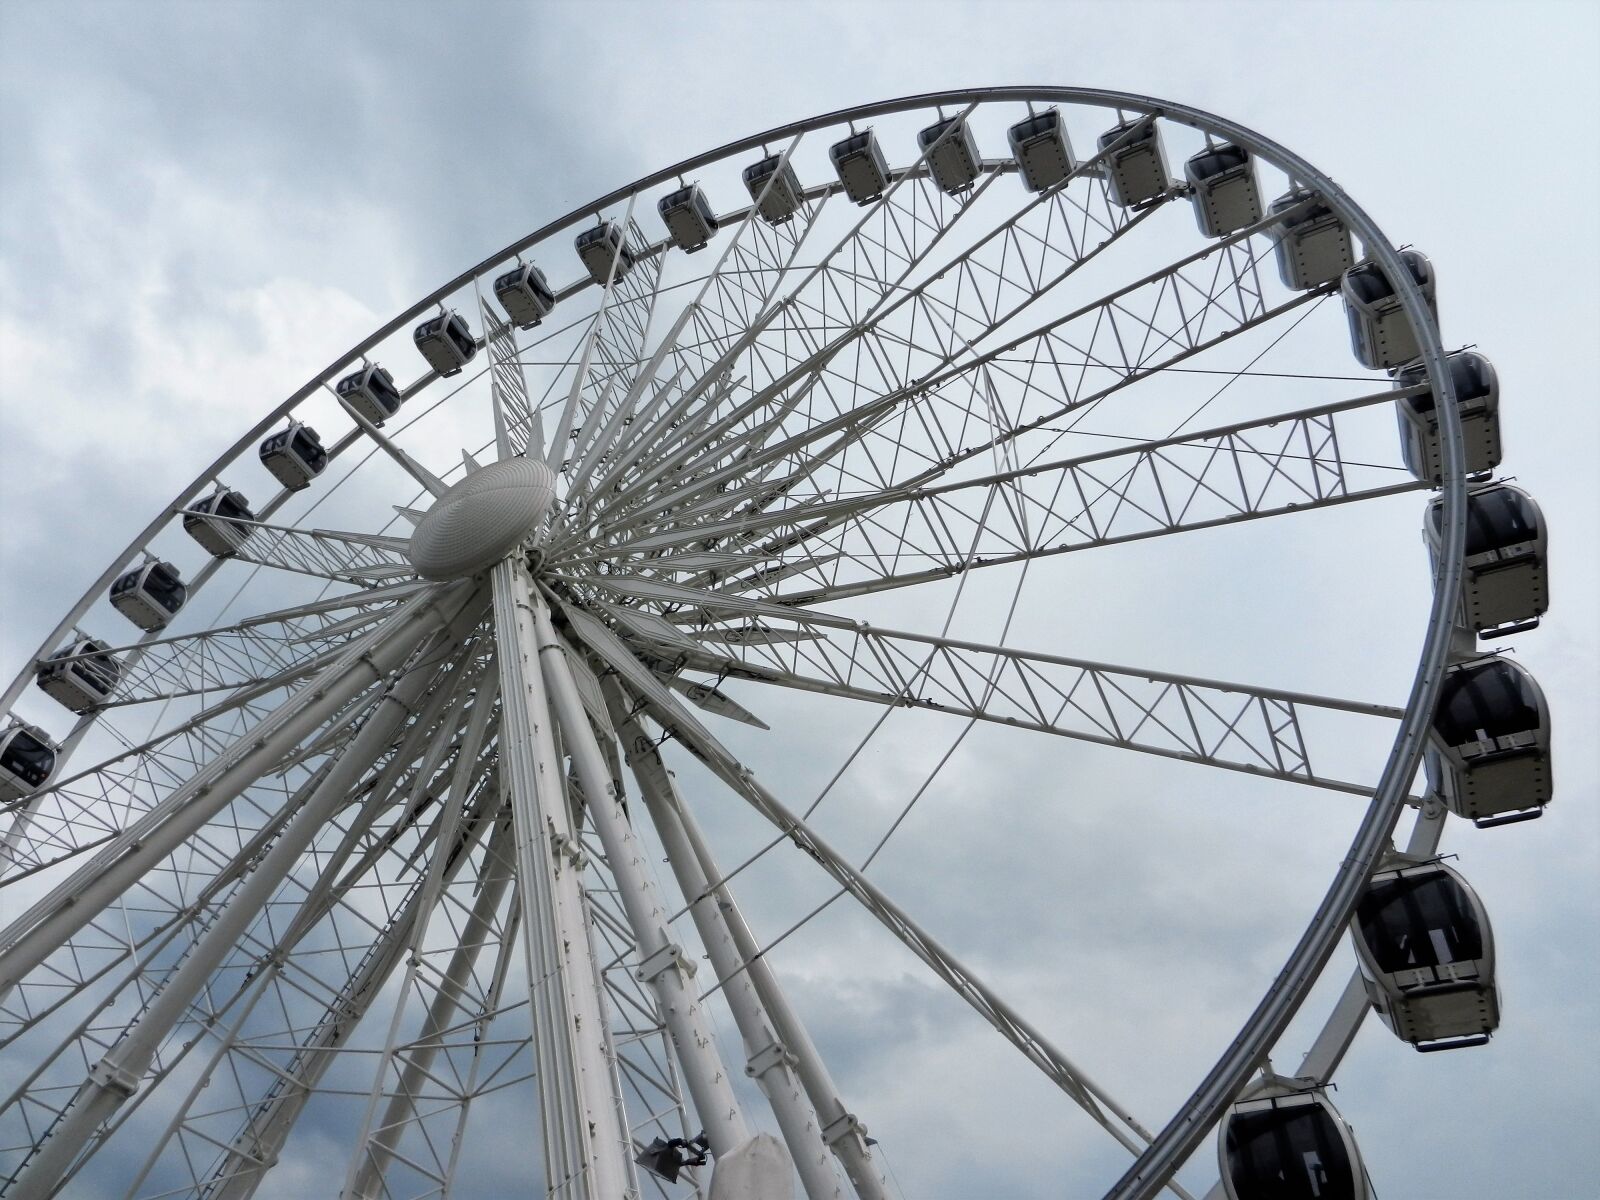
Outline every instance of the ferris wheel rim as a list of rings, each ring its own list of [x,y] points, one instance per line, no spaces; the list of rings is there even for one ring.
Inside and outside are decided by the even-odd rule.
[[[876,116],[931,108],[942,104],[1035,101],[1122,108],[1236,140],[1316,191],[1362,240],[1364,251],[1386,271],[1414,328],[1429,375],[1438,390],[1445,466],[1442,488],[1444,550],[1434,564],[1432,604],[1417,668],[1393,743],[1352,846],[1284,972],[1206,1080],[1108,1196],[1149,1196],[1188,1156],[1288,1022],[1343,933],[1360,884],[1370,872],[1399,815],[1422,753],[1422,741],[1449,655],[1450,612],[1460,582],[1466,484],[1462,438],[1450,372],[1444,367],[1444,351],[1424,300],[1392,245],[1365,212],[1330,178],[1291,151],[1241,125],[1196,108],[1137,94],[1082,88],[1019,86],[930,92],[820,114],[739,139],[640,178],[554,220],[462,273],[380,327],[310,380],[224,451],[119,555],[45,641],[8,690],[4,707],[10,708],[31,676],[36,661],[55,647],[115,578],[173,517],[266,433],[352,361],[435,305],[505,261],[601,210],[679,175],[780,138]]]

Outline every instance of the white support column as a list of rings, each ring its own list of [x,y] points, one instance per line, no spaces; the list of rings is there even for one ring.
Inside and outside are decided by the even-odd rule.
[[[611,713],[624,744],[624,751],[663,845],[744,1040],[748,1061],[747,1069],[767,1095],[793,1156],[800,1165],[808,1196],[817,1197],[812,1186],[829,1186],[820,1196],[840,1196],[838,1180],[826,1157],[826,1146],[839,1158],[860,1200],[886,1200],[883,1183],[866,1143],[864,1126],[846,1108],[821,1057],[785,997],[725,884],[709,885],[710,878],[723,878],[691,813],[683,803],[662,758],[637,716],[631,716],[618,684],[609,676],[603,683]],[[827,1174],[805,1175],[805,1166],[817,1161]]]
[[[631,767],[691,912],[750,1055],[749,1070],[773,1104],[773,1111],[797,1161],[817,1141],[833,1149],[861,1200],[887,1200],[882,1177],[872,1159],[866,1129],[842,1099],[826,1065],[787,998],[725,883],[709,884],[723,876],[693,814],[683,802],[666,764],[637,716],[632,717],[617,682],[607,677],[603,685]],[[776,1060],[760,1058],[760,1051],[777,1044],[784,1052]]]
[[[367,767],[380,755],[434,681],[432,671],[418,670],[405,677],[389,692],[259,864],[193,946],[169,980],[127,1032],[91,1070],[50,1136],[17,1177],[15,1200],[44,1200],[95,1132],[137,1090],[166,1034],[183,1018],[213,972],[241,938],[318,833],[322,831]]]
[[[618,1200],[638,1194],[603,1002],[591,959],[579,873],[578,845],[571,826],[546,692],[539,668],[531,577],[521,562],[509,558],[492,569],[502,700],[500,743],[502,781],[508,792],[513,816],[521,932],[528,964],[533,1045],[540,1086],[547,1196],[554,1200]]]
[[[669,934],[665,911],[647,865],[647,855],[638,842],[619,797],[542,598],[536,597],[536,628],[544,677],[567,750],[571,756],[640,955],[634,974],[653,991],[713,1154],[720,1160],[748,1141],[750,1134],[714,1040],[713,1031],[689,982],[693,969]]]

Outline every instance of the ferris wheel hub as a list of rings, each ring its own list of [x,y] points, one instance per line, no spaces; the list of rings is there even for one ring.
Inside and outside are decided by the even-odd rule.
[[[543,461],[519,457],[488,464],[476,469],[438,498],[414,529],[408,555],[419,574],[428,579],[441,580],[465,577],[489,567],[539,531],[554,499],[555,475]]]

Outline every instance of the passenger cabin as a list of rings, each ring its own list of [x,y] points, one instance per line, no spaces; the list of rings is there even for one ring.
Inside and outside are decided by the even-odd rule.
[[[1486,638],[1505,636],[1535,628],[1549,605],[1546,570],[1547,528],[1539,507],[1525,491],[1506,483],[1490,483],[1468,489],[1463,587],[1457,621]],[[1443,497],[1431,503],[1423,531],[1436,564],[1442,539]]]
[[[15,723],[0,733],[0,801],[22,799],[43,787],[54,771],[58,756],[58,747],[41,729],[22,723]]]
[[[398,412],[403,402],[403,396],[388,370],[376,364],[366,364],[361,368],[341,379],[335,387],[336,394],[368,421],[379,426]],[[417,329],[417,346],[422,349],[422,330],[437,323],[437,318]],[[425,349],[424,353],[432,364],[434,360]]]
[[[1228,1200],[1372,1200],[1373,1195],[1351,1129],[1320,1087],[1297,1087],[1292,1080],[1256,1088],[1231,1106],[1219,1126],[1218,1147],[1221,1181]]]
[[[1549,709],[1533,676],[1511,659],[1489,655],[1447,667],[1430,730],[1431,773],[1437,777],[1441,796],[1449,810],[1484,827],[1537,817],[1552,797]]]
[[[1193,190],[1192,199],[1200,231],[1208,237],[1223,237],[1254,224],[1263,218],[1263,209],[1252,156],[1245,147],[1227,143],[1211,145],[1188,159],[1185,165],[1185,177]]]
[[[328,454],[315,430],[297,421],[292,421],[288,427],[273,434],[263,441],[258,452],[261,461],[268,471],[285,487],[294,491],[303,490],[324,470],[329,460]]]
[[[857,205],[863,206],[880,198],[889,185],[889,173],[885,156],[873,132],[867,130],[852,134],[830,146],[829,155],[848,198]]]
[[[528,329],[538,325],[555,308],[556,298],[541,269],[532,264],[520,264],[513,269],[497,277],[493,285],[494,294],[514,324],[520,329]]]
[[[610,281],[620,284],[632,269],[635,261],[632,251],[626,246],[622,230],[616,222],[603,221],[577,235],[574,243],[577,254],[594,282],[603,287]]]
[[[1488,474],[1500,463],[1502,454],[1498,417],[1498,385],[1496,372],[1489,360],[1474,351],[1460,351],[1446,356],[1461,426],[1466,472],[1470,477]],[[1435,397],[1431,389],[1396,401],[1404,463],[1417,478],[1439,485],[1443,474],[1443,453]],[[1394,374],[1395,388],[1426,386],[1430,382],[1425,365],[1418,361]]]
[[[971,129],[962,117],[941,118],[919,132],[917,139],[919,148],[926,156],[926,162],[935,184],[945,193],[954,195],[972,187],[979,175],[981,162]]]
[[[465,318],[454,312],[441,314],[421,323],[414,331],[413,339],[417,348],[433,370],[443,377],[449,377],[459,373],[476,354],[477,345]]]
[[[232,555],[246,542],[253,532],[252,527],[239,522],[254,521],[255,516],[243,494],[220,486],[213,494],[195,503],[183,518],[183,527],[190,536],[211,554],[221,557]]]
[[[121,678],[121,665],[106,643],[97,639],[80,637],[43,660],[36,671],[36,684],[48,695],[75,713],[82,715],[95,711],[111,696]]]
[[[664,196],[658,203],[658,212],[675,245],[686,253],[693,253],[705,247],[718,228],[716,215],[704,193],[698,185],[690,184]]]
[[[776,225],[789,221],[802,203],[801,187],[792,165],[783,161],[780,155],[769,155],[744,168],[742,177],[746,187],[762,218],[770,224]]]
[[[1067,178],[1075,167],[1069,136],[1059,109],[1053,107],[1033,114],[1008,128],[1008,142],[1025,187],[1031,192],[1041,192]]]
[[[144,631],[153,632],[164,628],[181,609],[187,598],[187,590],[176,567],[164,561],[150,561],[125,573],[116,580],[110,589],[109,598],[111,605]]]
[[[1382,1020],[1398,1037],[1424,1052],[1486,1044],[1500,1021],[1491,929],[1482,902],[1457,872],[1440,861],[1424,861],[1396,855],[1373,875],[1359,901],[1350,927],[1368,995]]]
[[[1367,262],[1351,268],[1343,276],[1341,291],[1349,322],[1353,354],[1362,366],[1372,370],[1393,368],[1415,360],[1421,353],[1419,339],[1391,281],[1378,264]],[[1416,250],[1403,250],[1399,254],[1437,324],[1435,277],[1428,259]]]
[[[1272,216],[1288,213],[1272,230],[1281,280],[1287,288],[1299,291],[1311,290],[1339,278],[1355,263],[1351,232],[1332,209],[1310,188],[1295,188],[1273,202],[1269,209]]]
[[[1106,163],[1110,197],[1117,204],[1130,208],[1151,201],[1163,194],[1170,185],[1160,132],[1153,118],[1135,117],[1121,122],[1100,136],[1097,147],[1101,153],[1109,152]]]

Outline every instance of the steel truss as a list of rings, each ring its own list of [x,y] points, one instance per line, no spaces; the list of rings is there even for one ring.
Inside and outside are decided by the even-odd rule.
[[[1461,433],[1445,419],[1444,532],[1427,632],[1410,694],[1379,703],[1097,661],[1072,644],[1034,652],[951,634],[969,578],[992,597],[1060,555],[1282,518],[1317,510],[1374,511],[1421,487],[1375,429],[1408,390],[1256,365],[1320,312],[1333,283],[1291,292],[1264,269],[1290,210],[1214,239],[1188,229],[1189,185],[1173,182],[1136,206],[1115,202],[1110,167],[1131,129],[1037,194],[1022,191],[1011,159],[981,159],[969,186],[945,192],[933,167],[953,134],[890,165],[881,194],[856,209],[811,153],[848,129],[934,111],[978,125],[1042,104],[1151,115],[1173,134],[1230,139],[1291,182],[1314,188],[1397,285],[1445,413],[1455,412],[1437,332],[1392,246],[1329,177],[1250,130],[1179,105],[1094,90],[1034,88],[940,93],[814,118],[685,161],[584,206],[480,263],[389,322],[265,417],[171,503],[66,615],[35,662],[81,624],[115,575],[185,517],[214,481],[241,473],[257,439],[436,305],[475,312],[484,354],[447,387],[430,369],[401,390],[410,407],[380,430],[361,418],[329,447],[337,460],[365,439],[418,485],[375,518],[336,483],[302,512],[286,490],[234,527],[239,547],[191,573],[191,594],[219,574],[243,578],[244,614],[111,647],[122,673],[106,701],[72,725],[54,779],[6,808],[0,894],[20,900],[0,937],[0,1192],[29,1200],[72,1188],[242,1199],[255,1194],[309,1124],[348,1130],[342,1196],[462,1195],[488,1112],[514,1113],[547,1197],[765,1196],[797,1179],[807,1199],[886,1196],[880,1161],[736,901],[698,785],[675,780],[660,749],[675,740],[955,993],[1134,1158],[1108,1196],[1188,1195],[1173,1176],[1268,1054],[1323,969],[1412,788],[1425,725],[1446,660],[1464,536]],[[757,776],[714,734],[712,716],[764,730],[762,687],[932,712],[1371,798],[1322,904],[1258,1007],[1189,1100],[1153,1133],[1051,1038]],[[467,578],[439,584],[418,577],[406,534],[449,489],[421,422],[438,397],[491,431],[460,469],[521,457],[550,468],[555,494],[510,554]],[[752,202],[721,211],[703,264],[647,233],[642,215],[670,182],[740,166],[759,148],[780,165]],[[611,213],[627,254],[555,288],[556,310],[526,331],[503,320],[486,287],[511,260],[553,263],[572,233]],[[1329,1080],[1366,1008],[1354,979],[1300,1069],[1305,1079]],[[939,633],[878,623],[883,604],[931,594],[956,596]],[[1342,756],[1352,740],[1391,747],[1383,770],[1347,779]],[[785,220],[760,215],[790,166],[800,184]],[[1411,846],[1436,846],[1442,809],[1425,796]],[[770,1109],[775,1137],[734,1079],[742,1068]]]

